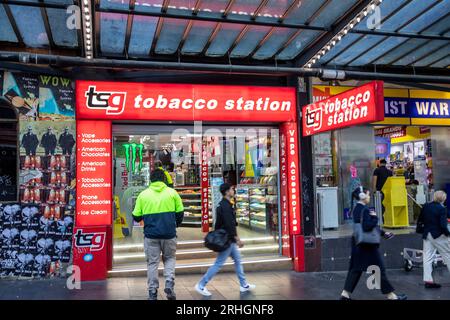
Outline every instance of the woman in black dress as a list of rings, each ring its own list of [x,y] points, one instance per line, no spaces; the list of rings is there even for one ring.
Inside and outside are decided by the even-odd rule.
[[[356,287],[361,276],[371,266],[378,266],[380,270],[380,282],[381,292],[386,295],[389,300],[405,300],[408,298],[403,294],[395,294],[394,289],[387,278],[383,261],[379,251],[379,244],[364,243],[356,244],[354,236],[352,238],[352,250],[349,269],[344,288],[341,295],[341,300],[350,300],[350,296]],[[358,187],[352,194],[353,198],[358,201],[353,211],[353,223],[360,223],[362,218],[362,227],[364,232],[370,232],[376,227],[383,237],[387,239],[393,237],[392,233],[385,232],[378,227],[378,218],[375,212],[370,210],[368,206],[370,202],[370,191],[362,187]]]

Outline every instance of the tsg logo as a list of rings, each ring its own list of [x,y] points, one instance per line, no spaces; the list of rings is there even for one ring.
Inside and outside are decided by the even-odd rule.
[[[306,127],[308,130],[317,131],[321,129],[322,127],[322,117],[323,119],[322,110],[322,106],[320,105],[311,105],[306,108],[306,115],[305,113],[306,121]]]
[[[103,249],[105,242],[106,234],[105,232],[87,233],[83,233],[83,229],[78,229],[75,235],[75,246],[79,248],[90,248],[91,251],[99,251]]]
[[[106,115],[119,115],[123,113],[125,106],[127,92],[116,92],[96,91],[96,86],[89,86],[88,90],[85,94],[86,100],[86,104],[89,109],[102,109],[106,110]]]

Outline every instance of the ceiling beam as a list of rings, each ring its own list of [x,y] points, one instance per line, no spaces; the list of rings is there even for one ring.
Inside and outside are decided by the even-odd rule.
[[[131,36],[132,28],[134,17],[134,15],[130,14],[128,14],[127,19],[126,33],[125,37],[124,52],[123,52],[126,58],[128,59],[128,49],[130,41]],[[133,11],[135,7],[135,4],[136,0],[130,0],[129,5],[130,12],[131,11]]]
[[[26,54],[22,52],[15,52],[0,51],[0,62],[27,63],[27,65],[47,65],[62,68],[75,68],[80,66],[89,68],[93,70],[100,69],[106,69],[109,73],[112,69],[159,70],[169,70],[203,72],[235,74],[257,74],[275,77],[290,75],[309,77],[318,77],[324,80],[374,80],[397,81],[427,83],[441,83],[450,84],[450,74],[449,70],[436,69],[424,68],[400,68],[399,71],[389,73],[379,70],[377,72],[369,71],[359,71],[362,69],[336,69],[266,66],[254,66],[222,64],[193,63],[177,62],[166,62],[105,59],[90,59],[79,57],[58,56],[46,54]],[[427,70],[429,73],[422,73],[422,70]]]
[[[163,18],[168,18],[185,20],[204,21],[224,23],[229,23],[284,28],[323,31],[333,31],[334,28],[330,28],[310,25],[280,22],[278,18],[273,21],[250,20],[245,20],[241,18],[215,17],[194,14],[188,15],[172,13],[168,13],[164,11],[156,12],[132,11],[128,9],[108,8],[100,8],[97,4],[96,11],[98,12],[122,14],[126,15],[131,14],[137,16],[147,16]],[[400,33],[371,30],[370,31],[353,29],[349,31],[349,33],[399,37],[430,39],[437,39],[438,36],[413,33]],[[71,5],[67,4],[63,4],[32,2],[23,2],[15,0],[0,0],[0,4],[10,4],[33,7],[40,7],[62,9],[66,9]],[[450,40],[449,36],[438,37],[442,40]]]
[[[417,13],[415,16],[411,17],[405,22],[396,28],[395,32],[392,33],[396,33],[398,32],[407,26],[414,21],[424,13],[431,9],[439,3],[440,2],[436,2]],[[388,37],[383,37],[385,38],[381,39],[374,44],[369,48],[363,52],[362,52],[352,59],[346,64],[347,66],[352,64],[355,61],[371,51],[376,47],[384,42],[387,38]]]
[[[207,51],[212,43],[219,32],[222,25],[222,23],[218,22],[211,33],[202,51],[201,55],[205,56]],[[222,14],[222,19],[218,20],[226,19],[234,4],[235,0],[229,0],[229,1],[223,13]]]
[[[348,50],[354,45],[360,42],[365,38],[362,34],[360,37],[347,46],[331,59],[326,61],[322,61],[322,64],[327,64],[331,61],[336,59],[336,58],[340,56]],[[389,14],[381,19],[381,24],[383,23],[399,12],[413,0],[407,0],[404,2]]]
[[[297,56],[300,58],[295,59],[298,66],[304,66],[312,58],[330,41],[344,28],[361,12],[370,4],[372,0],[359,0],[341,19],[332,26],[330,31],[323,33],[314,43],[310,44],[308,48],[300,52]]]
[[[413,66],[418,62],[428,57],[428,56],[432,53],[428,52],[427,53],[423,55],[418,58],[417,58],[412,62],[407,65],[408,66]],[[450,48],[450,44],[447,43],[434,50],[436,53],[447,48]],[[428,66],[433,64],[438,61],[441,60],[442,57],[438,57],[440,58],[436,60],[432,63],[428,65]]]
[[[47,13],[47,11],[46,7],[42,6],[41,8],[40,6],[40,11],[41,15],[44,25],[47,36],[49,42],[50,48],[52,48],[56,47],[53,37]],[[44,1],[45,0],[39,0],[40,3],[45,4]]]
[[[428,30],[439,23],[446,19],[449,15],[450,17],[450,13],[449,13],[434,21],[430,24],[421,30],[420,33],[426,32],[426,30]],[[397,45],[388,52],[387,54],[396,50],[406,44],[412,40],[408,40],[406,41],[401,43]],[[378,61],[383,58],[386,54],[385,55],[381,55],[376,58],[369,63],[370,64],[377,64],[377,60]],[[428,42],[432,40],[427,41]],[[417,47],[420,45],[416,46]]]
[[[433,62],[428,65],[427,67],[429,67],[433,66],[433,65],[438,63],[450,57],[450,54],[445,55],[444,57],[437,59]],[[445,68],[449,67],[447,66],[449,65],[445,66]]]
[[[19,30],[12,13],[10,8],[9,5],[4,3],[3,5],[10,24],[13,30],[18,41],[19,46],[25,46],[23,38]]]
[[[410,50],[409,50],[395,59],[389,62],[389,65],[392,65],[400,60],[404,58],[415,51],[420,49],[421,48],[426,46],[431,43],[432,40],[428,40],[430,41],[427,41],[421,45],[418,45],[416,46]],[[442,35],[445,34],[450,31],[450,27],[441,33]]]
[[[182,37],[178,46],[177,52],[181,52],[183,46],[193,26],[194,21],[190,19],[183,33]],[[193,14],[197,14],[200,8],[201,0],[196,0],[193,11]]]
[[[158,20],[154,36],[153,35],[153,40],[149,53],[149,55],[153,55],[155,53],[155,49],[158,41],[164,21],[165,17],[161,16]],[[159,13],[166,14],[167,14],[167,10],[169,5],[169,0],[164,0],[162,5],[161,12]],[[131,14],[133,13],[129,12],[130,10],[123,10],[128,12],[127,14]],[[133,14],[136,15],[136,13]]]

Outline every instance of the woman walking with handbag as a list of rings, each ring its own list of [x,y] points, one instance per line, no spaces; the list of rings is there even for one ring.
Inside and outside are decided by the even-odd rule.
[[[392,233],[385,232],[378,227],[378,218],[375,212],[371,211],[368,206],[370,202],[370,191],[362,187],[353,190],[352,197],[358,201],[353,211],[354,233],[352,239],[352,250],[349,269],[344,288],[341,294],[341,300],[351,300],[350,296],[356,287],[363,272],[366,272],[370,266],[378,266],[380,271],[380,282],[381,292],[386,295],[389,300],[405,300],[408,298],[403,294],[395,294],[394,289],[387,278],[383,261],[379,251],[380,238],[382,235],[385,239],[389,239],[393,237]]]
[[[223,197],[218,206],[216,212],[216,217],[215,230],[228,233],[229,245],[223,250],[219,252],[215,262],[207,271],[206,273],[196,285],[195,290],[203,296],[211,296],[211,293],[207,290],[206,285],[220,270],[230,256],[234,261],[235,268],[240,284],[240,292],[246,292],[254,289],[257,286],[247,283],[242,264],[240,253],[238,249],[243,247],[243,243],[240,239],[237,233],[237,224],[235,211],[231,203],[231,200],[234,196],[235,192],[234,187],[227,183],[225,183],[220,186],[220,191]]]

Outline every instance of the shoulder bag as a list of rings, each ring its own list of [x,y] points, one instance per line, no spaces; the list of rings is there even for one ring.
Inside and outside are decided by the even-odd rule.
[[[363,229],[363,224],[362,226],[364,216],[364,212],[361,212],[361,217],[359,222],[358,223],[354,223],[353,227],[354,231],[353,235],[356,243],[356,245],[363,244],[379,244],[381,239],[381,235],[378,226],[375,226],[371,231],[367,232],[366,233]]]
[[[213,231],[212,231],[207,234],[204,240],[204,243],[205,247],[213,251],[217,252],[221,252],[226,250],[230,245],[229,235],[228,234],[226,230],[222,229],[218,229]]]

